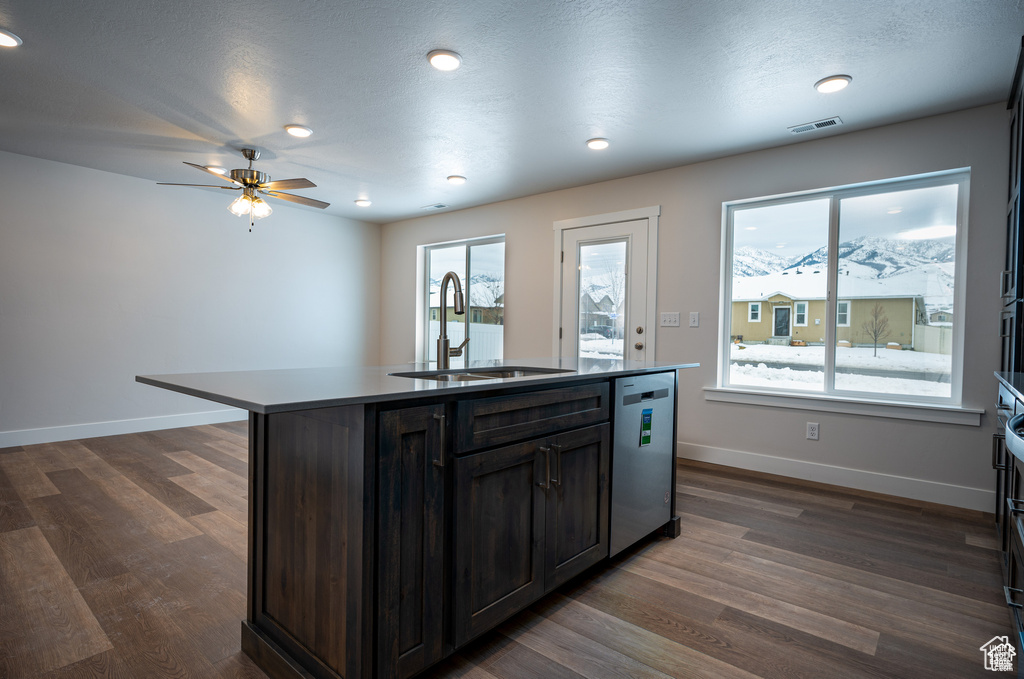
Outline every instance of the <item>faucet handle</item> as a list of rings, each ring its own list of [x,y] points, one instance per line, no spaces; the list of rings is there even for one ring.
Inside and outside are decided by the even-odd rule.
[[[462,356],[463,348],[467,345],[471,338],[467,338],[457,347],[449,349],[449,357],[458,357]]]

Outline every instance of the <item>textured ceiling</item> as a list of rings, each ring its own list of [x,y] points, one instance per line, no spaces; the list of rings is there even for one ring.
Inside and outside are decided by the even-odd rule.
[[[1006,100],[1024,25],[1024,7],[1015,0],[878,0],[817,2],[770,0],[398,0],[390,1],[290,0],[174,0],[0,0],[0,25],[24,39],[21,48],[0,50],[0,149],[157,181],[205,183],[208,177],[181,163],[245,167],[236,149],[252,144],[264,152],[256,167],[277,179],[308,176],[319,187],[294,192],[333,203],[327,212],[377,223],[424,215],[423,205],[442,203],[456,209]],[[439,47],[461,53],[463,68],[447,74],[430,68],[424,55]],[[812,83],[835,72],[852,75],[853,85],[836,95],[818,94]],[[793,137],[786,127],[841,116],[843,127]],[[315,135],[302,141],[283,133],[285,123],[308,124]],[[596,135],[612,140],[606,152],[591,152],[583,143]],[[469,177],[463,187],[446,184],[450,173]],[[360,196],[374,201],[369,209],[353,205]],[[168,192],[205,190],[167,187]]]

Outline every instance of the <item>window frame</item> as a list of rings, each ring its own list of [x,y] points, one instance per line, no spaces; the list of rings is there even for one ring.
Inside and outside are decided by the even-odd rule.
[[[753,322],[760,323],[763,315],[761,312],[761,302],[748,302],[748,316],[747,321],[753,323]],[[754,317],[755,312],[757,317]]]
[[[705,389],[706,399],[794,407],[793,403],[824,402],[830,408],[840,404],[839,410],[882,412],[887,408],[894,409],[893,417],[905,417],[894,413],[902,407],[913,409],[934,408],[970,414],[971,423],[977,419],[974,410],[962,407],[964,333],[963,313],[954,313],[950,377],[950,396],[946,397],[840,390],[835,389],[835,351],[837,328],[849,326],[851,306],[847,306],[847,325],[837,324],[838,301],[834,292],[838,289],[838,261],[830,256],[827,272],[827,289],[825,319],[825,383],[823,391],[800,390],[729,383],[731,322],[721,322],[716,386]],[[839,207],[841,200],[854,197],[957,184],[957,200],[953,308],[962,310],[965,304],[969,205],[971,170],[967,167],[930,173],[799,192],[722,203],[722,251],[720,313],[723,320],[732,319],[733,222],[735,210],[826,198],[830,199],[828,242],[828,253],[838,252],[840,234]]]
[[[805,301],[794,301],[793,306],[793,316],[792,327],[804,327],[808,326],[809,308],[809,302]],[[798,321],[802,313],[804,320],[802,323]],[[803,307],[803,312],[799,311],[801,306]]]
[[[850,327],[851,300],[836,300],[836,327]],[[845,309],[844,314],[846,319],[845,323],[839,323],[840,307],[842,305]]]
[[[416,347],[417,361],[425,364],[432,363],[429,358],[431,345],[436,346],[437,337],[430,337],[430,322],[439,320],[440,313],[436,314],[439,318],[431,318],[430,295],[430,253],[434,250],[446,249],[461,246],[465,247],[465,280],[461,281],[465,298],[466,336],[471,337],[472,312],[480,307],[473,306],[470,290],[470,280],[473,274],[470,254],[473,247],[497,243],[507,244],[505,233],[488,236],[425,244],[417,246],[417,267],[419,271],[419,278],[417,298],[417,336],[419,340]],[[477,360],[472,355],[472,342],[466,345],[465,360]],[[502,274],[504,280],[506,267],[503,259]],[[504,333],[504,321],[500,324]]]

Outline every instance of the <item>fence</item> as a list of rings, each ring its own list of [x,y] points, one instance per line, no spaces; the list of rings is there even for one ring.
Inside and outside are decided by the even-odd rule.
[[[472,323],[470,327],[470,343],[466,346],[471,349],[470,358],[476,360],[503,358],[503,325]],[[465,337],[465,323],[454,323],[449,321],[446,326],[450,344],[453,348],[459,345]],[[440,321],[429,321],[428,342],[429,361],[436,361],[436,340],[440,331]]]
[[[913,350],[921,352],[950,355],[952,351],[952,326],[915,325]]]

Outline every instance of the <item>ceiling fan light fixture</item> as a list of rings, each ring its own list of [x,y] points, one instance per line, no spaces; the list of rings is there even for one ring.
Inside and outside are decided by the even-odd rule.
[[[295,124],[288,124],[284,129],[291,135],[295,137],[304,138],[311,136],[312,132],[312,129],[306,126]]]
[[[217,166],[205,166],[207,170],[222,175],[227,175],[228,171],[226,168]]]
[[[227,208],[231,213],[239,217],[241,217],[249,215],[253,203],[252,198],[246,193],[244,193],[237,197]]]
[[[466,183],[468,179],[464,176],[458,175],[451,175],[446,178],[447,182],[453,185],[462,185]]]
[[[595,150],[603,150],[608,148],[610,144],[609,140],[605,138],[592,138],[585,143],[590,149]]]
[[[837,92],[847,87],[852,81],[852,77],[848,75],[834,75],[822,79],[815,83],[815,89],[820,93],[828,94]]]
[[[22,45],[23,41],[20,37],[13,33],[4,29],[0,29],[0,46],[5,47],[16,47]]]
[[[362,198],[364,199],[358,199],[353,202],[360,207],[368,207],[372,205],[372,202],[368,199]]]
[[[442,71],[453,71],[459,68],[461,64],[461,56],[454,51],[439,49],[428,53],[427,57],[430,64],[436,69]]]
[[[270,216],[273,211],[270,205],[261,198],[257,197],[251,202],[251,217],[254,219],[261,219]]]

